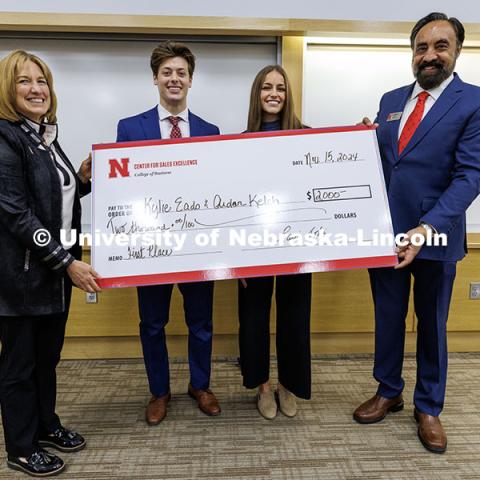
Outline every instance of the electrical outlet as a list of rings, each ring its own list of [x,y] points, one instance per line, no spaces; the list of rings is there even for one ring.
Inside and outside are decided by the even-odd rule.
[[[470,294],[469,298],[472,300],[480,300],[480,282],[471,282],[470,285]]]
[[[87,292],[86,295],[86,303],[90,304],[94,304],[98,303],[98,300],[97,293],[91,293]]]

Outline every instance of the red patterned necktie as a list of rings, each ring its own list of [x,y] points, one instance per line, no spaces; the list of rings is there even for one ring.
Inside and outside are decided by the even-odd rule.
[[[408,118],[401,133],[398,143],[398,149],[399,155],[403,151],[415,132],[422,119],[425,107],[425,102],[429,95],[426,91],[423,91],[418,94],[417,101],[413,111]]]
[[[181,129],[180,131],[179,124],[179,117],[171,116],[167,117],[172,125],[171,133],[170,134],[170,138],[182,138]]]

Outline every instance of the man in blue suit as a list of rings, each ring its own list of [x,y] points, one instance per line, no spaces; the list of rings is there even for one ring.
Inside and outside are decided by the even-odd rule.
[[[480,88],[464,83],[453,71],[464,40],[464,28],[458,20],[439,13],[433,13],[418,21],[411,32],[412,66],[416,80],[414,84],[386,93],[381,100],[376,122],[378,126],[377,133],[393,224],[395,233],[405,233],[411,241],[397,249],[400,262],[395,268],[371,269],[370,274],[376,322],[374,377],[379,383],[376,395],[358,407],[353,418],[360,423],[373,423],[383,420],[387,413],[404,409],[402,394],[404,383],[401,374],[404,354],[405,326],[412,274],[414,279],[414,305],[418,322],[417,345],[417,378],[414,395],[414,416],[418,423],[418,436],[425,448],[438,454],[446,451],[447,439],[439,418],[444,403],[447,368],[446,324],[457,262],[466,254],[466,209],[480,192]],[[447,246],[419,246],[411,239],[414,235],[426,238],[433,233],[447,234]],[[364,123],[371,124],[367,118]]]
[[[152,53],[150,62],[153,74],[153,80],[159,91],[159,105],[141,114],[121,120],[118,124],[117,137],[118,142],[214,135],[220,134],[218,127],[205,121],[187,110],[187,97],[195,66],[195,58],[189,48],[182,44],[168,41],[160,44]],[[166,345],[165,328],[169,318],[169,310],[173,284],[138,287],[138,298],[140,314],[140,334],[149,385],[152,396],[146,408],[146,420],[149,425],[156,425],[164,419],[170,395],[168,354]],[[198,403],[199,408],[208,415],[220,415],[220,405],[209,387],[211,370],[213,282],[207,282],[183,283],[178,285],[184,300],[185,319],[189,330],[188,345],[190,376],[188,392]]]

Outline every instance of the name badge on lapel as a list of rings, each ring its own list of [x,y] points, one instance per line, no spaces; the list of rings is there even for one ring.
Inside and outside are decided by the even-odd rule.
[[[392,112],[394,113],[390,113],[387,118],[387,122],[399,120],[402,116],[403,112]]]

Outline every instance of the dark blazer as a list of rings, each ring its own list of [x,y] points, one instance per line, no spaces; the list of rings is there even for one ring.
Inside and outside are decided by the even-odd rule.
[[[448,234],[448,245],[444,247],[423,247],[416,258],[422,259],[448,261],[459,261],[466,254],[466,210],[480,192],[480,87],[465,83],[455,74],[454,78],[428,112],[402,153],[398,155],[398,133],[400,120],[387,121],[389,114],[403,111],[413,89],[413,84],[386,93],[382,98],[375,123],[379,123],[377,133],[393,224],[395,233],[404,233],[419,225],[420,221],[430,224],[439,232]]]
[[[15,123],[0,119],[0,316],[42,315],[60,313],[66,309],[63,284],[66,269],[74,260],[81,258],[81,248],[77,245],[68,252],[60,245],[60,230],[62,226],[62,190],[57,169],[48,151],[40,147],[39,142],[32,136],[23,130],[20,122]],[[81,207],[80,196],[90,192],[90,184],[86,185],[79,181],[75,171],[56,141],[55,149],[73,173],[77,184],[73,210],[72,228],[80,232]],[[46,246],[37,246],[34,241],[34,233],[40,229],[46,229],[51,234],[51,240]]]
[[[117,129],[117,142],[161,139],[158,111],[157,106],[147,111],[134,116],[123,119],[119,121]],[[200,136],[217,135],[220,133],[218,127],[207,122],[189,111],[190,137]]]

